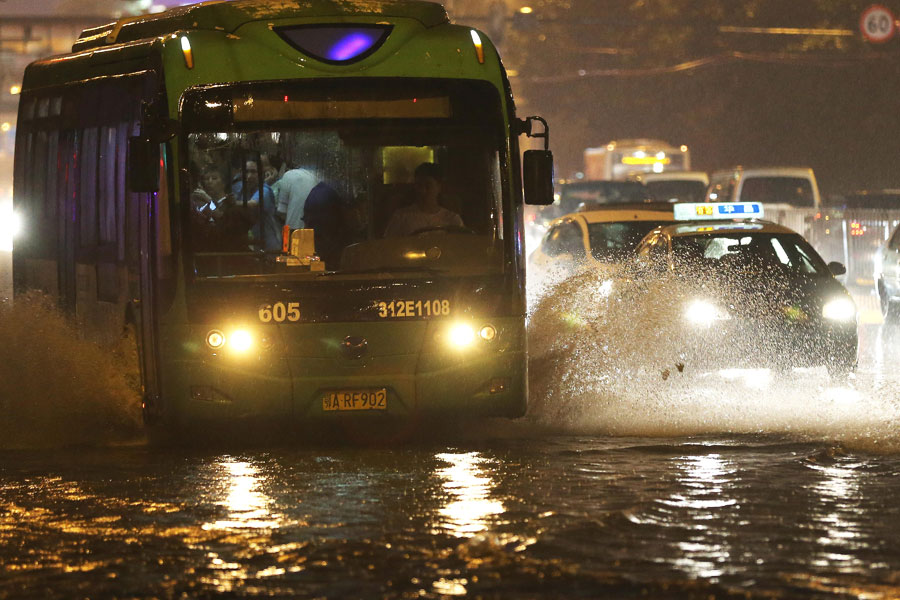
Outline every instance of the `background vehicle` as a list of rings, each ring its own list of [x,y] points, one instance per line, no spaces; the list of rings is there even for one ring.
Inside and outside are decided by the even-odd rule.
[[[885,324],[894,325],[900,322],[900,226],[896,226],[889,237],[876,251],[873,262],[875,287]]]
[[[553,203],[549,206],[529,207],[526,223],[526,244],[530,253],[539,244],[551,222],[559,217],[593,206],[612,204],[651,202],[652,198],[644,185],[636,181],[605,181],[565,181],[558,185]]]
[[[661,173],[649,173],[632,176],[634,180],[643,183],[654,200],[660,202],[703,202],[709,185],[709,178],[706,172],[700,171],[665,171]]]
[[[710,176],[710,184],[707,196],[707,201],[759,202],[765,205],[768,213],[774,208],[818,208],[821,204],[819,189],[812,169],[804,167],[786,167],[746,168],[738,166],[732,169],[717,171]]]
[[[809,232],[810,241],[824,258],[843,262],[847,267],[846,283],[869,289],[878,288],[882,262],[887,244],[894,227],[900,220],[900,190],[864,190],[831,198],[814,216]]]
[[[740,166],[715,172],[710,176],[710,183],[706,197],[708,202],[760,202],[765,206],[767,219],[802,233],[806,238],[811,236],[810,225],[821,204],[820,192],[812,169],[804,167],[781,167],[747,168]]]
[[[576,266],[583,264],[595,267],[622,263],[632,256],[637,245],[647,233],[658,226],[673,221],[671,204],[638,203],[631,204],[599,206],[592,209],[564,216],[552,223],[540,245],[530,256],[529,266],[536,268],[562,268],[570,271]]]
[[[690,169],[690,154],[687,146],[683,145],[679,147],[673,146],[663,141],[650,139],[624,139],[610,142],[603,147],[587,148],[584,152],[584,177],[588,180],[623,180],[640,173],[655,173]]]
[[[530,123],[516,119],[507,79],[493,45],[476,30],[451,24],[443,7],[430,3],[348,4],[325,2],[294,4],[249,1],[206,3],[83,31],[71,54],[34,62],[26,70],[21,96],[16,154],[15,201],[30,233],[14,250],[15,289],[41,288],[58,297],[90,338],[113,341],[126,329],[136,338],[147,420],[165,430],[199,422],[265,419],[279,422],[339,419],[343,414],[402,417],[433,414],[519,416],[526,408],[524,261],[520,246],[522,185],[517,136]],[[319,220],[313,225],[312,192],[306,200],[306,232],[315,236],[314,255],[287,257],[263,244],[263,220],[275,213],[261,175],[266,160],[308,170],[325,188],[315,204]],[[415,165],[431,161],[443,168],[443,202],[465,225],[385,239],[382,234],[394,211],[409,202]],[[222,215],[194,211],[190,193],[210,166],[243,189],[219,205],[229,208]],[[549,151],[525,153],[526,197],[550,201]]]
[[[684,316],[688,339],[694,341],[693,358],[702,365],[717,368],[763,366],[781,370],[797,367],[825,365],[833,376],[845,376],[856,367],[858,346],[856,308],[848,292],[833,276],[844,272],[840,263],[826,264],[807,241],[794,231],[771,222],[760,220],[734,221],[730,203],[693,204],[676,204],[675,217],[683,222],[661,227],[649,233],[638,247],[637,254],[650,273],[675,275],[677,283],[685,292]],[[760,215],[763,208],[757,203],[742,203],[742,207],[755,208],[751,214]]]

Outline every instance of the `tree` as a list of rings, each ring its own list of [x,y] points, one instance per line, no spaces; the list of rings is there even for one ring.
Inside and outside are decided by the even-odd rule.
[[[695,166],[710,170],[738,163],[809,164],[819,172],[824,187],[834,190],[875,185],[893,185],[887,158],[897,147],[898,120],[892,99],[896,97],[897,40],[879,47],[866,44],[858,33],[858,20],[868,2],[829,0],[786,2],[777,0],[635,0],[543,0],[534,6],[534,28],[511,30],[503,47],[507,64],[519,74],[513,78],[514,91],[524,102],[523,110],[544,115],[550,121],[560,174],[569,175],[580,169],[582,149],[625,137],[653,137],[692,147]],[[876,146],[886,157],[873,160],[874,152],[864,150]]]

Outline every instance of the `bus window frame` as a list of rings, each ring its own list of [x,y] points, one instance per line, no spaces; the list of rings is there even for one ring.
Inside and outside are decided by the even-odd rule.
[[[474,85],[490,91],[495,102],[492,123],[497,126],[491,150],[497,152],[501,178],[501,191],[500,204],[508,218],[501,213],[496,220],[496,227],[512,227],[523,201],[520,193],[513,197],[507,172],[512,149],[518,149],[517,140],[508,125],[514,118],[514,109],[509,98],[505,105],[503,94],[489,81],[478,79],[404,78],[404,82],[424,84],[437,83],[446,86]],[[189,135],[200,133],[212,133],[224,131],[240,133],[296,127],[301,123],[303,128],[333,128],[344,120],[329,119],[262,121],[235,121],[232,116],[226,121],[212,120],[208,121],[190,114],[192,127],[181,126],[177,139],[180,149],[177,169],[183,181],[190,171]],[[218,91],[224,94],[230,91],[232,98],[243,89],[251,89],[256,85],[277,86],[297,86],[302,89],[316,89],[316,83],[323,85],[335,84],[329,92],[334,93],[343,86],[364,90],[375,80],[390,88],[398,87],[396,78],[354,78],[349,80],[317,79],[302,80],[246,81],[230,84],[205,84],[185,89],[178,103],[178,122],[183,124],[186,118],[185,106],[193,101],[192,95]],[[181,256],[186,266],[192,264],[193,245],[191,240],[190,181],[185,181],[177,189],[180,221],[178,227],[181,233]],[[515,267],[516,244],[513,231],[505,231],[497,236],[503,243],[504,250],[503,273],[510,273]],[[433,121],[438,119],[377,119],[379,124],[394,121],[404,126]],[[192,269],[184,268],[185,284],[189,285],[204,279],[196,275]],[[224,107],[231,107],[231,100],[221,103],[220,113],[225,114]],[[284,278],[291,279],[289,272]]]

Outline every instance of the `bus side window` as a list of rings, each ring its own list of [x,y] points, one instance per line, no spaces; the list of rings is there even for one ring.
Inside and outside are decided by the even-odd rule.
[[[97,245],[97,207],[98,203],[97,190],[98,127],[90,127],[83,130],[80,149],[78,218],[79,222],[79,239],[81,248],[89,248]]]
[[[115,242],[117,233],[116,220],[117,191],[116,182],[116,145],[117,139],[115,127],[103,126],[100,131],[99,166],[99,241],[104,244]]]
[[[140,195],[130,192],[125,189],[125,233],[124,237],[125,259],[130,272],[139,273],[140,239],[140,220],[139,209]],[[139,134],[139,124],[135,122],[125,123],[126,141],[129,136]],[[132,294],[137,296],[137,291],[132,290]],[[125,150],[122,150],[124,158]]]
[[[128,196],[126,188],[126,180],[127,166],[126,162],[127,140],[130,134],[130,123],[123,120],[116,125],[116,153],[115,157],[116,173],[116,193],[117,237],[118,244],[117,259],[121,261],[126,261],[126,239],[127,235],[126,212],[126,204]]]

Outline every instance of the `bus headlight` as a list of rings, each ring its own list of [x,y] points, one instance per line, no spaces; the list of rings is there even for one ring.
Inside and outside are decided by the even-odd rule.
[[[245,330],[236,330],[231,333],[229,340],[229,348],[236,352],[246,352],[253,346],[253,338],[249,331]]]
[[[849,321],[856,317],[856,308],[852,300],[845,298],[836,298],[826,303],[823,307],[822,313],[824,318],[837,321]]]
[[[484,325],[479,331],[479,336],[482,340],[486,342],[490,342],[494,340],[497,333],[495,328],[491,325]]]
[[[476,337],[474,329],[470,325],[463,323],[458,323],[451,326],[448,333],[448,340],[451,346],[460,349],[468,347],[475,341]]]

